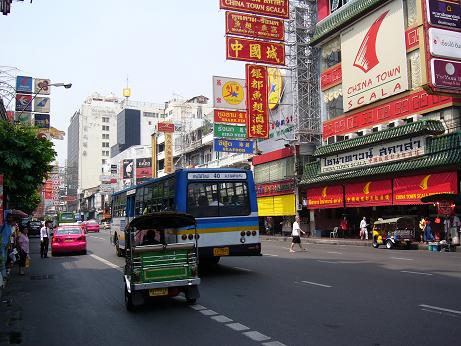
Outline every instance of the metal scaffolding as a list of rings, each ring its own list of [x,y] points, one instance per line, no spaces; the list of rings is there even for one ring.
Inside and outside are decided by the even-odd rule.
[[[319,87],[320,69],[319,58],[319,49],[309,46],[309,41],[314,33],[317,16],[317,0],[292,0],[290,3],[290,18],[287,22],[287,65],[292,74],[293,106],[293,116],[295,123],[294,141],[298,144],[310,143],[319,144],[321,140],[320,90]]]

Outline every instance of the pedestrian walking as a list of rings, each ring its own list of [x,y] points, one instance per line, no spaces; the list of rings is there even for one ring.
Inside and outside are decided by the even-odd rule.
[[[306,250],[302,247],[301,243],[301,239],[300,236],[302,232],[302,234],[306,234],[300,227],[300,220],[299,216],[296,216],[295,221],[294,223],[293,221],[292,234],[292,241],[291,246],[289,252],[295,252],[294,249],[294,245],[297,244],[298,244],[301,250]]]
[[[7,214],[5,223],[1,226],[0,231],[0,269],[1,277],[6,280],[7,273],[6,266],[10,248],[11,243],[10,239],[13,232],[14,218],[13,214]],[[0,286],[4,283],[0,282]]]
[[[29,258],[29,244],[28,231],[27,227],[24,227],[23,229],[19,231],[16,241],[17,247],[19,254],[19,273],[20,275],[24,275],[24,269]]]
[[[49,221],[45,221],[45,225],[41,228],[40,233],[40,252],[41,258],[47,258],[48,253],[48,249],[50,232],[50,226],[51,222]]]
[[[368,225],[366,221],[366,217],[363,217],[363,218],[360,223],[359,228],[360,226],[360,236],[361,240],[365,240],[364,239],[368,240],[368,232],[367,227]]]
[[[349,231],[349,226],[348,221],[346,217],[347,216],[344,216],[340,223],[340,228],[343,234],[344,239],[345,238]]]

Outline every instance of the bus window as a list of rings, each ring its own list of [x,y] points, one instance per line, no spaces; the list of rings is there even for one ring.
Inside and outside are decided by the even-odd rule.
[[[196,217],[214,217],[219,216],[218,188],[216,183],[191,183],[188,187],[188,201],[187,212],[191,214]]]
[[[250,208],[249,204],[248,191],[246,183],[240,182],[228,182],[219,184],[220,200],[222,201],[222,205],[220,207],[220,216],[242,216],[250,214]]]

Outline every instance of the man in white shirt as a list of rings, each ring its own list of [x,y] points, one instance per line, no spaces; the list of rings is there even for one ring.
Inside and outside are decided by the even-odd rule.
[[[362,241],[365,237],[365,239],[368,240],[368,232],[367,228],[368,224],[366,222],[366,217],[363,217],[362,221],[360,223],[360,236]]]
[[[301,233],[305,234],[305,233],[300,227],[300,220],[299,216],[296,216],[295,221],[293,224],[292,233],[292,241],[291,246],[289,252],[295,252],[294,249],[293,250],[295,244],[298,244],[301,249],[301,250],[305,250],[302,246],[300,237]]]
[[[40,252],[41,258],[47,258],[49,241],[50,231],[50,230],[49,226],[51,222],[49,221],[45,221],[45,225],[41,228],[40,233]]]

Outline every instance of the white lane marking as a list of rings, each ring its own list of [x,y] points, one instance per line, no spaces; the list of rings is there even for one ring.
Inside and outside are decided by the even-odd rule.
[[[223,315],[220,315],[216,316],[211,316],[210,318],[218,322],[225,323],[233,322],[233,320]]]
[[[329,261],[323,260],[318,260],[316,261],[322,263],[337,264],[338,262]]]
[[[418,305],[423,308],[427,308],[444,312],[447,312],[461,315],[461,311],[449,309],[433,306],[422,304]]]
[[[434,274],[421,272],[405,271],[400,271],[403,273],[415,274],[420,275],[424,275],[431,276]]]
[[[334,251],[330,251],[326,253],[331,254],[338,254],[342,255],[344,253]]]
[[[251,272],[253,271],[251,270],[246,268],[240,267],[233,267],[231,268],[244,271]]]
[[[204,310],[199,310],[200,314],[201,312],[202,314],[207,316],[218,315],[218,313],[212,310],[208,309]]]
[[[231,324],[226,324],[226,326],[236,331],[240,331],[249,330],[250,328],[242,324],[238,323],[229,323]]]
[[[263,256],[278,257],[279,257],[279,255],[269,254],[263,254]]]
[[[250,332],[245,332],[242,334],[255,341],[256,341],[260,342],[270,340],[271,338],[267,336],[256,331],[248,331]]]
[[[111,267],[120,271],[124,270],[119,266],[105,259],[93,254],[90,254],[89,256]]]
[[[300,281],[303,283],[312,285],[317,286],[328,288],[332,288],[334,286],[326,285],[322,284],[313,282],[305,281]]]
[[[271,341],[269,342],[262,343],[262,345],[267,346],[288,346],[280,342],[276,341]]]
[[[442,315],[442,312],[438,311],[431,310],[422,308],[421,310],[432,313],[436,313]]]
[[[195,305],[190,305],[191,308],[197,311],[199,310],[203,310],[207,309],[207,308],[199,304],[193,304]]]
[[[105,239],[100,237],[92,236],[90,235],[89,237],[96,239],[103,240],[107,240]]]
[[[400,260],[413,261],[414,259],[407,258],[395,257],[389,257],[392,259]]]

